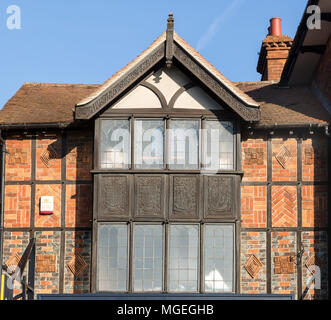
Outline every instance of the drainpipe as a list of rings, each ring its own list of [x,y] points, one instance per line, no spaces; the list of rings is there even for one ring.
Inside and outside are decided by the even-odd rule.
[[[1,198],[0,217],[0,269],[1,267],[0,276],[2,272],[3,248],[3,238],[4,234],[3,230],[4,222],[4,180],[5,160],[5,156],[6,150],[5,141],[2,137],[2,133],[0,129],[0,131],[1,155],[1,187],[0,194]]]

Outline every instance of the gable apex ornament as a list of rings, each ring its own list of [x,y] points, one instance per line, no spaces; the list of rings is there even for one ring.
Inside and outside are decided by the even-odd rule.
[[[174,22],[173,13],[169,13],[169,14],[166,33],[166,64],[169,69],[172,65],[173,58],[174,54]]]

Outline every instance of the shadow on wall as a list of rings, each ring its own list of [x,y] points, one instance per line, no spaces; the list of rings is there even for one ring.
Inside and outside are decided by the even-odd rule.
[[[328,299],[328,282],[330,272],[328,266],[328,233],[326,229],[328,225],[328,186],[327,182],[329,178],[328,165],[328,140],[324,137],[319,139],[313,136],[313,142],[311,145],[307,140],[303,140],[302,156],[303,160],[303,180],[319,181],[325,183],[302,186],[302,199],[303,227],[325,228],[323,230],[307,231],[302,231],[302,241],[304,252],[302,259],[302,270],[303,278],[302,291],[303,289],[302,299]],[[313,273],[316,278],[312,283]],[[318,267],[311,267],[314,265]]]

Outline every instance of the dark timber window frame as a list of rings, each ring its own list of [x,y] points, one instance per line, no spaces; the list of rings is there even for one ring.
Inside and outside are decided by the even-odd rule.
[[[205,291],[205,284],[204,274],[205,264],[205,242],[206,244],[205,232],[206,226],[226,226],[231,225],[233,228],[233,257],[232,262],[233,266],[232,281],[232,290],[224,293],[236,293],[236,283],[238,275],[236,273],[236,269],[235,267],[237,262],[236,247],[236,226],[234,223],[214,222],[207,222],[203,224],[196,222],[173,222],[169,223],[155,222],[131,222],[127,223],[113,221],[115,222],[98,222],[97,233],[99,237],[98,227],[105,225],[127,225],[127,273],[126,284],[127,290],[121,291],[105,291],[99,290],[99,282],[96,283],[96,291],[99,292],[135,293],[153,293],[151,294],[163,293],[223,293],[218,291]],[[163,231],[162,242],[163,240],[162,265],[162,291],[133,291],[134,271],[134,266],[133,262],[134,256],[133,252],[134,244],[134,227],[138,225],[162,225]],[[198,226],[198,244],[197,267],[197,291],[171,291],[169,288],[169,272],[170,250],[170,226],[175,225]],[[98,279],[99,271],[97,267],[96,279]]]
[[[95,133],[95,149],[94,151],[95,155],[94,168],[93,172],[146,172],[144,171],[153,172],[171,171],[175,173],[178,172],[194,172],[192,171],[200,172],[201,170],[208,171],[215,173],[237,172],[241,170],[239,157],[238,142],[238,138],[240,143],[239,122],[232,119],[223,119],[212,117],[193,116],[181,117],[175,115],[171,117],[167,116],[161,117],[162,116],[150,117],[133,116],[121,117],[103,117],[96,120]],[[233,125],[233,169],[220,169],[216,170],[205,168],[202,162],[203,160],[202,152],[205,148],[202,141],[201,130],[205,129],[205,121],[218,121],[231,122]],[[198,168],[194,169],[172,169],[169,165],[169,148],[170,144],[168,130],[170,123],[175,120],[199,120],[198,154]],[[164,161],[163,168],[157,169],[150,169],[146,168],[141,169],[136,167],[134,160],[135,156],[134,138],[135,130],[135,120],[164,120],[164,125],[163,156]],[[106,120],[129,120],[130,133],[129,150],[130,163],[128,168],[101,168],[101,121]]]
[[[97,241],[98,225],[102,223],[127,223],[132,230],[133,223],[143,223],[147,224],[160,223],[166,225],[163,227],[167,230],[169,223],[180,223],[185,224],[198,223],[202,231],[201,226],[206,223],[217,224],[229,224],[233,225],[234,233],[234,239],[233,292],[240,293],[240,200],[240,190],[241,178],[243,174],[241,164],[241,137],[240,126],[241,122],[235,114],[224,111],[192,110],[170,109],[169,110],[161,109],[140,110],[134,109],[116,110],[108,109],[95,120],[94,159],[94,169],[91,171],[94,177],[93,232],[92,255],[91,282],[91,292],[97,292]],[[204,127],[204,120],[229,121],[233,123],[234,150],[233,159],[233,170],[204,170],[200,165],[198,170],[188,170],[182,169],[178,170],[170,169],[168,165],[161,169],[138,169],[133,167],[134,151],[131,144],[131,166],[127,169],[101,169],[99,165],[100,143],[100,122],[105,119],[114,120],[125,119],[130,121],[130,135],[131,141],[134,141],[134,132],[132,129],[133,122],[136,118],[139,119],[154,120],[161,119],[165,120],[165,129],[169,128],[169,122],[172,119],[200,119],[200,129]],[[129,204],[130,217],[127,219],[121,219],[113,218],[100,220],[98,217],[98,191],[99,176],[106,175],[130,175],[128,180],[133,188],[133,182],[136,175],[164,175],[167,180],[172,176],[181,175],[196,175],[201,177],[200,187],[203,183],[203,178],[202,173],[208,175],[233,177],[234,188],[234,192],[231,198],[233,202],[234,214],[232,218],[227,217],[203,218],[204,204],[199,205],[199,218],[174,220],[167,214],[162,218],[136,218],[133,216],[134,204]],[[168,138],[165,133],[164,148],[164,159],[167,164],[168,149]],[[199,278],[199,282],[203,285],[204,274],[200,271]],[[129,282],[128,292],[132,292],[132,280],[130,277]],[[167,279],[167,266],[165,261],[164,279]],[[165,232],[165,246],[168,246],[167,232]],[[201,146],[199,146],[199,163],[201,163]],[[130,253],[128,262],[131,269],[132,259]],[[130,201],[132,201],[133,194],[129,194]],[[203,293],[202,289],[200,284],[199,293]],[[200,190],[200,199],[203,196]],[[170,187],[166,184],[167,189]],[[130,189],[130,193],[134,190]]]

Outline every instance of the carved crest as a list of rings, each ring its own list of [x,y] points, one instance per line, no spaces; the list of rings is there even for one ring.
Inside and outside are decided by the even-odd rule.
[[[244,148],[245,160],[245,165],[263,165],[264,163],[264,152],[263,148],[246,148],[245,150]]]
[[[173,190],[174,204],[174,211],[179,212],[185,214],[185,213],[189,214],[196,211],[197,199],[196,200],[197,194],[197,188],[196,177],[174,177],[174,186]]]
[[[56,255],[38,255],[36,258],[36,272],[53,273],[57,272],[56,271]]]
[[[293,274],[295,271],[294,257],[292,256],[278,256],[274,257],[274,273],[277,274]]]
[[[101,190],[100,194],[101,202],[101,211],[103,214],[126,215],[127,213],[128,191],[127,182],[127,178],[122,176],[120,177],[115,177],[111,176],[111,177],[102,178],[101,181],[101,187],[100,185]]]
[[[137,189],[137,209],[136,213],[138,216],[145,215],[153,216],[161,214],[161,207],[162,209],[161,200],[162,177],[157,177],[137,177],[136,183]]]
[[[214,212],[216,213],[227,212],[231,210],[231,206],[232,184],[232,179],[224,177],[208,177],[208,211]]]
[[[16,149],[11,149],[9,153],[9,159],[8,163],[11,165],[15,165],[26,164],[27,162],[27,152],[23,152],[23,150],[19,148],[14,148]]]

